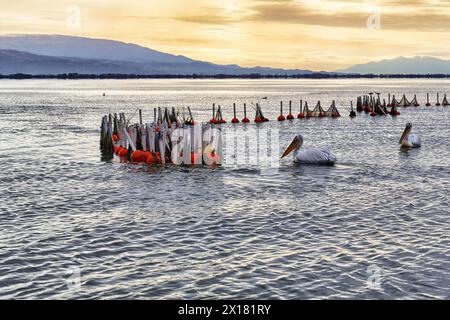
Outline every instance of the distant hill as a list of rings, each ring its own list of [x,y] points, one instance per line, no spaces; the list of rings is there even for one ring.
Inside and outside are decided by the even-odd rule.
[[[355,65],[347,69],[336,71],[343,73],[368,74],[450,74],[450,60],[446,60],[430,57],[421,57],[417,56],[412,58],[399,57],[395,59],[378,61],[379,62],[371,62],[364,64]]]
[[[141,71],[139,64],[126,63],[115,61],[106,61],[89,59],[54,57],[33,54],[25,52],[13,50],[0,50],[0,74],[6,75],[20,73],[35,75],[40,74],[82,73],[91,74],[116,73],[135,73]]]
[[[58,57],[70,57],[88,59],[93,59],[123,61],[129,61],[143,63],[161,62],[162,63],[188,63],[194,61],[185,57],[160,52],[133,44],[130,44],[117,41],[79,37],[55,35],[2,35],[0,38],[0,49],[8,49],[27,52],[39,55]]]
[[[1,35],[0,40],[0,73],[4,74],[23,73],[31,74],[62,73],[98,74],[103,73],[144,74],[202,74],[207,75],[220,74],[237,75],[258,73],[262,75],[278,75],[311,74],[313,71],[294,69],[282,69],[262,67],[244,68],[237,65],[221,65],[190,59],[186,57],[169,54],[136,45],[116,41],[57,35]]]

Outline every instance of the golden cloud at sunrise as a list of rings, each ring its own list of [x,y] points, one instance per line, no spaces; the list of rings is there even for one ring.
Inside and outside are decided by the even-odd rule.
[[[109,39],[134,43],[169,53],[184,55],[194,59],[223,64],[238,64],[242,66],[265,66],[332,71],[359,63],[401,56],[427,55],[442,58],[450,58],[450,48],[447,44],[450,34],[450,1],[413,0],[391,0],[367,1],[345,0],[340,1],[314,0],[207,0],[190,1],[174,0],[130,0],[126,1],[110,0],[23,0],[15,2],[0,0],[0,33],[60,34]],[[71,5],[80,8],[80,28],[68,28],[67,21]]]

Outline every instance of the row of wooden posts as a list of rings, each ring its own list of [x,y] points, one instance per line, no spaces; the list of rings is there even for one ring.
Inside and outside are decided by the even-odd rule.
[[[124,113],[106,115],[102,118],[100,136],[100,148],[102,152],[102,159],[107,160],[112,159],[115,153],[121,158],[131,162],[136,162],[133,158],[140,154],[151,155],[156,163],[164,164],[166,162],[170,162],[172,149],[172,139],[174,131],[179,128],[189,128],[192,137],[197,136],[201,136],[200,141],[192,138],[191,152],[198,154],[198,151],[208,150],[208,153],[211,158],[215,158],[214,147],[210,151],[207,147],[216,144],[218,131],[211,130],[212,124],[202,124],[196,127],[190,125],[195,124],[191,111],[188,107],[188,113],[181,113],[172,108],[172,110],[158,108],[154,110],[154,122],[144,123],[143,119],[142,110],[138,110],[127,119]],[[130,122],[138,112],[139,121],[135,123]],[[145,153],[135,152],[141,151]],[[177,133],[185,131],[182,130]]]
[[[418,102],[417,95],[414,95],[413,99],[410,101],[407,99],[405,94],[403,94],[402,98],[399,102],[393,94],[391,100],[391,94],[388,94],[388,101],[386,104],[386,100],[381,98],[379,93],[371,93],[371,94],[357,97],[357,112],[363,112],[370,113],[371,116],[392,114],[390,115],[401,115],[397,108],[400,107],[419,107],[420,103]],[[450,106],[445,93],[442,102],[439,97],[439,93],[437,93],[437,99],[436,106]],[[431,104],[429,99],[429,95],[427,92],[427,101],[425,106],[429,107]],[[352,106],[351,116],[356,116]],[[390,112],[387,108],[391,108]],[[377,96],[375,98],[374,94]]]
[[[300,100],[299,109],[299,114],[294,114],[292,110],[292,101],[289,101],[289,112],[286,116],[283,111],[283,101],[280,102],[280,113],[277,120],[280,121],[292,120],[296,118],[300,119],[314,117],[322,118],[323,117],[340,117],[340,114],[337,108],[334,100],[328,110],[323,110],[320,100],[313,110],[309,109],[307,101],[303,105],[303,100]],[[212,117],[209,122],[212,124],[222,124],[227,122],[223,117],[220,104],[216,109],[216,104],[213,104],[212,111]],[[236,105],[237,104],[233,103],[233,113],[234,117],[232,118],[231,123],[248,123],[251,121],[247,116],[247,106],[244,102],[243,110],[244,116],[241,121],[237,116]],[[267,122],[270,120],[264,116],[259,103],[257,103],[256,106],[254,122],[257,123]]]

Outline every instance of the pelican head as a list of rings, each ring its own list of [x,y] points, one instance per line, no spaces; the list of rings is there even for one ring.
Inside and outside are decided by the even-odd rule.
[[[412,124],[411,123],[407,123],[403,133],[400,139],[399,143],[402,144],[403,141],[406,140],[407,140],[412,128]]]
[[[303,138],[300,134],[296,136],[295,137],[287,149],[286,149],[281,158],[283,158],[290,154],[292,151],[300,149],[303,144]]]

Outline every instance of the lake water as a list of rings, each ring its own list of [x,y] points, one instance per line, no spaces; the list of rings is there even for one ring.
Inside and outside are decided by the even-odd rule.
[[[450,83],[445,80],[155,80],[85,81],[29,80],[23,81],[0,81],[0,298],[29,299],[195,299],[218,298],[295,299],[328,298],[349,299],[450,298],[450,219],[449,204],[450,160],[450,107],[424,107],[425,92],[430,92],[433,103],[437,92],[450,93]],[[305,136],[304,148],[328,146],[339,159],[334,167],[294,166],[291,157],[283,159],[278,172],[266,175],[254,168],[221,168],[149,167],[101,161],[98,145],[100,120],[105,113],[125,111],[129,116],[142,107],[145,118],[153,118],[153,107],[191,107],[197,120],[209,120],[212,103],[221,104],[227,121],[232,118],[231,105],[236,102],[242,119],[242,105],[267,96],[261,103],[265,116],[273,120],[260,126],[280,129],[280,148],[285,149],[297,133]],[[398,96],[417,94],[421,107],[400,108],[400,117],[371,117],[363,113],[353,120],[348,117],[350,99],[374,91]],[[310,119],[276,123],[280,101],[293,100],[297,114],[299,99],[307,100],[312,108],[319,98],[326,109],[335,99],[342,116],[338,119]],[[399,149],[398,140],[407,122],[413,123],[413,131],[421,136],[422,148],[404,152]],[[249,117],[253,118],[253,109],[249,107]]]

